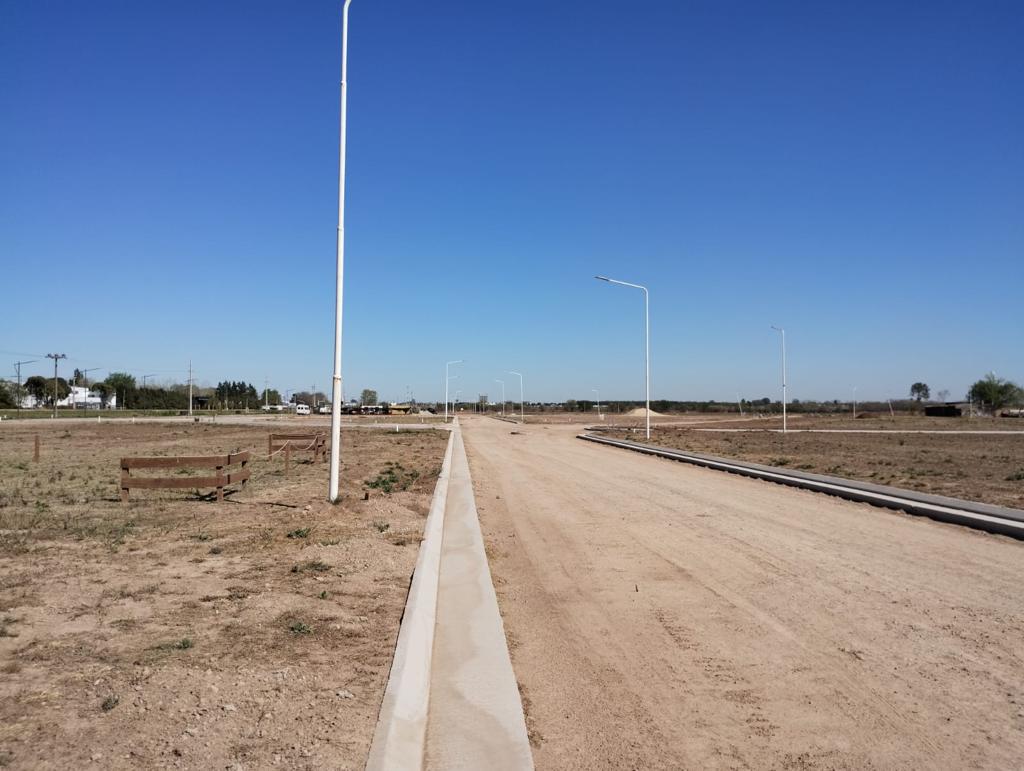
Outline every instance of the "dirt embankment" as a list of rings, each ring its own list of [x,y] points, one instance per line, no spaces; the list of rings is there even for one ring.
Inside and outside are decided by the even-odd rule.
[[[447,438],[442,432],[354,432],[343,435],[343,503],[326,504],[326,466],[295,458],[287,479],[280,460],[254,460],[251,484],[220,505],[177,490],[133,491],[128,506],[118,502],[118,458],[122,455],[214,454],[250,448],[266,454],[266,430],[234,426],[91,424],[49,429],[39,426],[0,428],[0,763],[9,768],[149,767],[362,767],[374,725],[425,516]],[[41,433],[42,461],[31,462],[31,436]]]

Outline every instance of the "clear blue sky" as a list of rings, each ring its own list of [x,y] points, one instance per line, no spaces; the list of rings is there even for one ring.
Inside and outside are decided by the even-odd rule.
[[[1024,381],[1024,7],[1018,2],[521,2],[353,0],[351,15],[345,361],[346,396],[372,386],[385,398],[439,399],[445,359],[467,359],[457,383],[464,396],[499,393],[496,383],[511,368],[525,372],[528,399],[642,396],[641,294],[592,280],[597,272],[651,286],[653,396],[660,398],[778,397],[778,343],[769,323],[787,327],[793,399],[903,396],[916,379],[959,396],[986,371]],[[235,378],[276,387],[328,389],[332,356],[340,2],[61,2],[1,0],[0,10],[0,254],[5,290],[0,360],[14,362],[20,353],[67,352],[73,365],[182,378],[190,357],[201,383]]]

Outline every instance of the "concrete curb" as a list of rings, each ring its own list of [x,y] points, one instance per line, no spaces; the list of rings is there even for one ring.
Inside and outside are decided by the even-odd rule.
[[[886,508],[902,510],[914,514],[1024,540],[1024,511],[1010,508],[940,496],[824,475],[813,474],[687,452],[622,440],[582,434],[576,438],[668,459],[837,496]]]
[[[473,491],[472,481],[461,432],[456,430],[445,526],[434,661],[434,677],[430,696],[431,711],[427,739],[426,755],[428,768],[500,771],[521,771],[533,768],[532,753],[526,728],[524,714],[486,553]]]
[[[456,430],[452,430],[430,507],[401,625],[391,668],[366,766],[369,771],[389,771],[393,769],[418,769],[423,767],[426,738],[441,559],[444,530],[444,523]]]

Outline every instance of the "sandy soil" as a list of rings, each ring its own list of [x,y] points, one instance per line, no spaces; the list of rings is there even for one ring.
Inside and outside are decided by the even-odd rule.
[[[736,459],[894,486],[929,493],[1024,509],[1024,435],[1001,432],[985,435],[950,433],[813,433],[727,432],[658,427],[652,430],[651,444]],[[647,441],[634,432],[608,431],[604,435],[639,441]]]
[[[1024,543],[828,497],[580,442],[571,426],[511,426],[496,421],[466,419],[464,432],[492,567],[539,769],[652,768],[1007,768],[1019,766],[1024,753],[1024,597],[1020,589]]]
[[[266,430],[239,426],[86,423],[72,426],[2,426],[0,435],[0,766],[15,768],[255,768],[363,768],[387,674],[424,519],[447,438],[442,432],[391,433],[363,431],[344,434],[343,503],[335,508],[326,503],[326,463],[295,462],[285,479],[280,459],[253,461],[253,481],[223,504],[202,500],[185,490],[133,491],[129,506],[117,501],[118,458],[122,455],[211,454],[249,448],[266,453]],[[31,462],[31,436],[41,432],[42,461]]]

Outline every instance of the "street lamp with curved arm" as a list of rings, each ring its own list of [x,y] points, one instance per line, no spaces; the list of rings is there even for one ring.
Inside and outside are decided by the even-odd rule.
[[[525,417],[523,383],[523,376],[521,373],[513,371],[509,371],[509,374],[515,375],[519,377],[520,381],[520,392],[521,400],[520,398],[521,410],[521,423],[525,423]]]
[[[645,318],[645,401],[646,423],[646,438],[650,440],[650,385],[649,370],[650,355],[649,294],[647,287],[637,284],[613,279],[603,276],[594,276],[595,279],[611,283],[642,290],[644,294]]]

